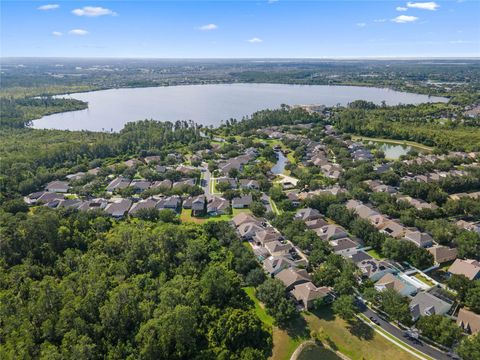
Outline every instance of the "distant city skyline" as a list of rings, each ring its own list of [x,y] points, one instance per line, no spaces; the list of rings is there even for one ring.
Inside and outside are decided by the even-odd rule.
[[[480,1],[301,1],[266,0],[262,1],[100,1],[94,2],[72,1],[1,1],[1,57],[79,57],[180,58],[399,58],[440,57],[480,57]]]

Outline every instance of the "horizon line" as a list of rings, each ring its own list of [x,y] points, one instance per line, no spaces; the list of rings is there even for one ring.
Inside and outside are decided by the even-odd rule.
[[[101,56],[0,56],[0,59],[139,59],[162,60],[396,60],[432,60],[453,59],[457,59],[480,60],[480,56],[347,56],[303,57],[140,57],[133,57],[113,56],[109,57]]]

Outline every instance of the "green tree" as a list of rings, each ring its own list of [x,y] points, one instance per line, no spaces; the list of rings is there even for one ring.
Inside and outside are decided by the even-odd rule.
[[[332,309],[334,313],[338,315],[343,319],[347,321],[351,321],[354,317],[358,310],[355,304],[355,298],[351,295],[342,295],[333,302]]]

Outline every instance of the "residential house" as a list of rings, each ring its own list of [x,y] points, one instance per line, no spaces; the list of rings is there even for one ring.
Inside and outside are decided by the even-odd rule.
[[[157,165],[156,164],[155,169],[158,173],[164,173],[168,170],[169,170],[167,166],[163,165]]]
[[[162,188],[169,189],[172,187],[173,183],[171,180],[167,179],[160,181],[155,181],[151,186],[151,188]]]
[[[70,182],[79,180],[83,178],[86,174],[85,172],[78,172],[76,173],[67,175],[66,177],[69,181]]]
[[[252,195],[250,194],[246,195],[244,195],[240,197],[236,197],[232,199],[232,207],[237,209],[248,208],[253,201]]]
[[[149,198],[142,200],[138,201],[138,202],[133,204],[129,211],[129,215],[134,216],[142,209],[155,209],[158,202],[158,199],[152,198],[154,197],[149,197]]]
[[[316,301],[328,301],[332,299],[332,289],[328,287],[317,287],[311,282],[306,282],[301,284],[296,285],[290,293],[296,301],[298,303],[306,310],[311,309],[314,305]]]
[[[115,218],[123,218],[130,208],[132,204],[132,201],[128,199],[120,198],[121,199],[116,199],[114,200],[105,207],[104,211],[108,214]]]
[[[281,242],[277,240],[275,240],[265,244],[264,247],[267,249],[271,256],[284,256],[288,255],[293,247],[289,242]]]
[[[393,289],[398,293],[403,296],[408,296],[413,294],[417,292],[417,290],[415,287],[399,277],[391,273],[388,273],[383,276],[375,283],[374,287],[377,291],[381,292],[389,289]]]
[[[266,259],[263,263],[263,268],[266,272],[272,276],[276,275],[281,271],[288,268],[292,267],[296,267],[295,263],[288,254],[287,256],[271,256]]]
[[[188,179],[184,179],[177,182],[173,183],[172,187],[174,188],[178,188],[184,186],[195,186],[196,180],[192,178]]]
[[[257,221],[253,222],[245,222],[241,224],[237,227],[237,230],[241,238],[245,240],[254,240],[255,235],[259,232],[261,232],[265,230],[265,228]]]
[[[69,189],[69,185],[68,182],[62,181],[52,181],[45,186],[45,190],[49,192],[63,193],[67,193]]]
[[[293,192],[289,192],[287,195],[287,199],[289,200],[293,207],[298,207],[300,204],[300,200],[298,194]]]
[[[480,315],[473,312],[465,308],[461,308],[457,316],[457,325],[461,327],[466,334],[477,334],[480,330]]]
[[[460,220],[456,222],[456,225],[461,228],[469,231],[473,231],[479,233],[480,233],[480,222],[474,223],[476,222],[469,222],[464,220]]]
[[[140,162],[138,159],[132,159],[125,161],[124,164],[125,165],[129,168],[135,167],[141,164],[141,160]]]
[[[103,210],[108,204],[107,200],[102,198],[95,198],[97,199],[88,200],[83,202],[78,208],[78,210],[82,211],[99,210]]]
[[[268,242],[283,240],[283,238],[281,234],[275,229],[271,227],[269,227],[259,231],[258,230],[253,238],[253,239],[257,245],[265,246]]]
[[[416,230],[407,229],[405,232],[404,239],[405,239],[412,242],[419,247],[425,248],[430,247],[433,245],[433,238],[427,233]]]
[[[314,220],[322,217],[319,211],[315,209],[311,208],[304,208],[298,210],[295,215],[295,219],[300,219],[304,221],[307,221]]]
[[[207,207],[207,213],[210,215],[218,215],[225,214],[230,207],[230,205],[229,201],[225,199],[220,197],[215,196],[208,200]]]
[[[244,179],[240,179],[242,180],[239,180],[241,190],[242,189],[259,189],[259,184],[257,180]]]
[[[330,224],[318,229],[314,230],[320,238],[327,241],[348,237],[348,234],[343,227],[334,224]]]
[[[161,157],[159,156],[147,156],[143,159],[146,164],[148,164],[157,163],[161,161]]]
[[[205,210],[206,197],[203,195],[197,195],[199,196],[191,197],[187,198],[183,203],[183,208],[187,209],[191,209],[194,216],[197,216],[203,213]]]
[[[181,200],[181,198],[176,195],[172,195],[174,196],[163,197],[159,200],[156,206],[157,209],[161,210],[168,209],[176,211],[180,208]]]
[[[396,238],[400,238],[404,236],[406,230],[403,225],[395,221],[391,220],[385,222],[380,230],[382,232],[389,236]]]
[[[412,299],[409,306],[413,321],[417,320],[422,316],[439,315],[443,315],[447,313],[450,309],[452,307],[452,303],[445,300],[439,298],[428,292],[422,292],[417,293]]]
[[[241,212],[232,219],[232,223],[237,227],[242,224],[244,223],[251,222],[256,222],[260,223],[260,220],[259,220],[255,217],[253,215],[243,212]]]
[[[305,221],[305,223],[306,227],[312,230],[320,229],[321,228],[327,225],[329,223],[322,218],[318,218],[316,219]]]
[[[466,260],[460,259],[456,259],[454,263],[449,267],[448,272],[451,274],[462,275],[466,276],[469,280],[476,280],[480,279],[480,262],[475,260],[468,259]]]
[[[347,237],[343,238],[341,238],[330,241],[329,243],[331,246],[334,253],[345,257],[350,257],[353,253],[357,252],[357,248],[359,247],[359,244],[351,239]]]
[[[456,259],[458,255],[458,250],[455,248],[450,248],[446,246],[438,245],[436,245],[426,249],[433,255],[435,263],[440,264],[447,262],[452,261]]]
[[[48,207],[56,207],[60,201],[64,199],[64,195],[62,194],[58,194],[54,192],[43,192],[41,196],[40,196],[36,199],[35,204],[42,204]]]
[[[290,291],[296,286],[304,283],[311,282],[311,278],[305,269],[300,269],[292,268],[288,268],[279,272],[275,277],[280,280],[286,286],[286,291]]]
[[[58,203],[57,207],[60,208],[78,208],[83,202],[83,201],[77,198],[73,198],[75,199],[63,199],[58,201]]]
[[[134,179],[130,184],[130,185],[134,190],[138,192],[142,192],[148,189],[151,185],[152,184],[148,181],[143,179]]]
[[[128,179],[121,176],[119,176],[111,181],[107,186],[106,189],[109,192],[113,192],[127,188],[130,184],[131,181]]]
[[[363,276],[368,278],[372,280],[372,281],[376,281],[383,277],[386,273],[393,273],[391,274],[397,273],[397,270],[393,268],[390,264],[385,261],[372,258],[371,259],[363,260],[357,263],[357,267],[361,270]]]

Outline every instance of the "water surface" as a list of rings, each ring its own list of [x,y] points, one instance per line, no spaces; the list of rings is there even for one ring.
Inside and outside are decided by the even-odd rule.
[[[128,122],[146,119],[153,119],[163,121],[192,120],[200,124],[219,126],[222,120],[233,118],[239,119],[261,109],[276,109],[282,104],[294,105],[301,104],[345,105],[355,100],[362,99],[379,104],[384,100],[387,105],[408,104],[416,104],[426,102],[447,102],[445,98],[394,91],[389,89],[347,86],[302,85],[267,84],[217,84],[213,85],[192,85],[161,87],[115,89],[65,95],[61,97],[70,97],[89,102],[89,109],[50,115],[34,121],[33,127],[77,130],[118,131]]]

